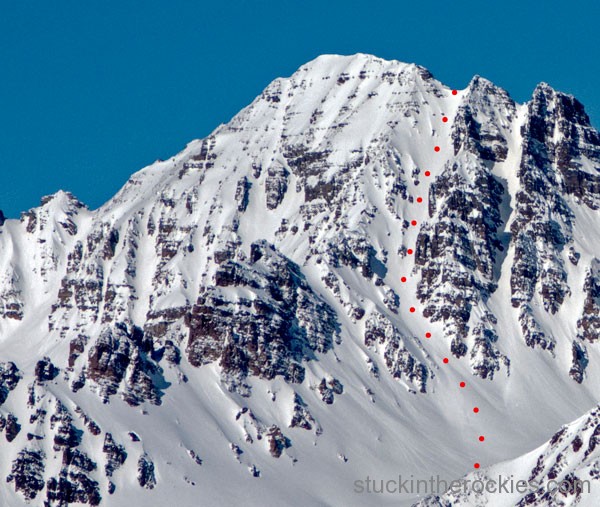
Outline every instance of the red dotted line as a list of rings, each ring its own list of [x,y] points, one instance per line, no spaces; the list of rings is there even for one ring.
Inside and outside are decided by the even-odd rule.
[[[459,384],[460,389],[466,389],[467,385],[465,381],[461,381]],[[479,407],[475,406],[472,410],[474,414],[478,414],[480,411]],[[479,434],[478,439],[479,442],[485,442],[485,436]],[[425,332],[425,338],[430,339],[432,336],[432,332]],[[447,116],[442,116],[441,122],[446,123],[449,121]],[[436,153],[441,151],[441,147],[435,144],[434,149]],[[425,177],[431,177],[431,172],[427,169],[424,173]],[[448,357],[444,357],[442,361],[445,364],[449,364],[450,361]],[[415,199],[418,204],[423,202],[423,198],[419,196]],[[412,255],[414,250],[409,247],[406,251],[408,255]],[[416,307],[411,306],[409,309],[410,313],[416,313]],[[407,277],[402,275],[401,280],[402,284],[407,282]],[[480,463],[476,462],[473,466],[476,470],[480,468]],[[417,226],[417,220],[413,220],[409,223],[413,226]],[[457,90],[452,90],[452,95],[457,95]]]

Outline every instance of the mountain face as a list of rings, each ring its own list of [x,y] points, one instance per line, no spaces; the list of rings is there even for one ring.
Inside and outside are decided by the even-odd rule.
[[[464,481],[481,481],[485,484],[493,484],[497,491],[501,491],[503,505],[546,507],[562,507],[572,505],[593,505],[600,495],[600,407],[598,406],[574,422],[564,426],[547,442],[538,448],[519,458],[489,467],[483,472],[474,472],[465,476]],[[490,497],[477,491],[481,486],[473,488],[455,487],[456,491],[451,491],[442,496],[431,495],[418,503],[414,507],[449,507],[453,505],[474,506],[486,505]],[[516,484],[518,480],[524,481],[518,491]]]
[[[540,83],[527,104],[516,104],[505,91],[478,76],[455,94],[420,66],[358,55],[319,57],[288,78],[274,80],[255,101],[205,139],[192,142],[173,159],[158,162],[133,175],[117,195],[98,210],[90,211],[70,193],[58,192],[16,220],[0,218],[0,402],[2,505],[189,505],[206,504],[363,505],[572,505],[574,498],[545,497],[543,488],[522,496],[383,494],[356,493],[354,483],[368,476],[382,480],[399,476],[459,478],[481,463],[480,477],[498,472],[534,477],[541,484],[553,477],[587,474],[594,482],[593,493],[578,496],[579,505],[596,505],[598,497],[598,385],[600,374],[600,138],[578,100]]]

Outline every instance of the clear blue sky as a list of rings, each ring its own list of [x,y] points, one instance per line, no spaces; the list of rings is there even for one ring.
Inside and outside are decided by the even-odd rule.
[[[476,73],[507,89],[514,99],[525,102],[538,81],[546,81],[556,88],[576,95],[585,105],[596,127],[600,124],[600,95],[598,91],[600,48],[598,37],[600,10],[596,1],[474,1],[380,0],[373,2],[345,0],[261,1],[220,0],[120,1],[85,0],[37,1],[22,0],[3,3],[0,15],[0,208],[10,217],[38,204],[41,196],[62,189],[70,191],[94,209],[111,197],[133,172],[159,158],[165,158],[181,150],[190,139],[203,137],[250,102],[273,78],[289,75],[302,64],[323,53],[371,53],[384,58],[419,63],[448,85],[462,89]]]

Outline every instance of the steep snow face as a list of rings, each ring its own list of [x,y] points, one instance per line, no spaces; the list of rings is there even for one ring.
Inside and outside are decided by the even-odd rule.
[[[528,104],[517,105],[506,92],[479,76],[455,95],[421,66],[357,55],[319,57],[286,79],[278,79],[228,123],[167,161],[158,162],[133,175],[120,192],[100,209],[90,212],[70,194],[58,193],[15,220],[0,221],[0,353],[3,360],[0,395],[5,440],[0,475],[10,479],[0,490],[3,502],[15,506],[27,498],[62,506],[68,502],[130,504],[133,497],[192,506],[200,493],[208,502],[261,504],[267,490],[270,503],[348,504],[414,502],[415,496],[383,495],[368,499],[354,492],[353,482],[368,475],[384,479],[399,475],[461,477],[477,461],[487,465],[525,454],[597,403],[600,283],[597,253],[600,249],[600,138],[577,100],[541,84]],[[488,437],[483,445],[472,443],[481,432]]]
[[[575,505],[589,507],[597,505],[600,494],[600,484],[598,480],[600,472],[600,406],[595,408],[572,423],[564,426],[545,443],[538,448],[518,458],[504,462],[470,474],[461,479],[461,484],[455,484],[454,490],[440,496],[430,496],[414,505],[414,507],[433,507],[470,506],[475,507],[488,504],[514,506],[559,507]],[[493,496],[488,493],[493,490],[502,492]],[[485,484],[489,484],[487,492],[485,488]]]

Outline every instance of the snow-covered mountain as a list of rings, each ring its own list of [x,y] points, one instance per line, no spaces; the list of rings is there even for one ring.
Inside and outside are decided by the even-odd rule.
[[[574,422],[561,428],[549,441],[533,451],[521,457],[491,466],[482,472],[476,471],[463,478],[454,486],[454,490],[442,495],[432,495],[419,502],[415,507],[450,507],[454,505],[477,507],[484,505],[513,505],[519,507],[531,506],[538,507],[561,507],[575,505],[596,505],[600,495],[600,406],[595,408]],[[495,495],[488,494],[493,490],[499,493]]]
[[[458,479],[480,465],[475,474],[533,474],[543,484],[553,466],[561,477],[586,472],[595,481],[593,493],[578,496],[579,505],[597,505],[599,493],[598,414],[600,367],[600,138],[578,100],[540,83],[527,104],[516,104],[505,91],[477,75],[465,90],[453,92],[422,67],[359,54],[351,57],[322,56],[300,68],[292,77],[273,81],[255,101],[205,139],[193,142],[171,160],[159,161],[133,175],[115,197],[93,212],[69,193],[58,192],[16,220],[0,220],[0,449],[1,505],[199,505],[411,505],[420,501],[445,505],[546,505],[541,489],[534,497],[496,494],[441,495],[357,493],[356,481],[404,477]],[[576,437],[591,451],[574,450]]]

